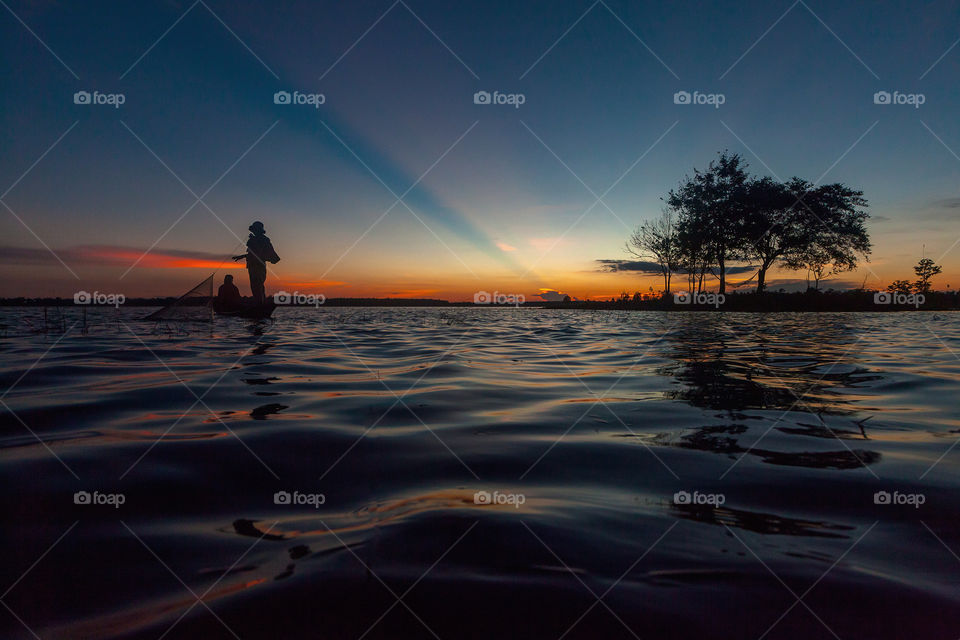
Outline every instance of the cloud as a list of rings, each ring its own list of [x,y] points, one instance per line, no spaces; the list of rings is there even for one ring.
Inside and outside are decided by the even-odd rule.
[[[627,271],[657,274],[661,274],[661,268],[659,264],[654,262],[616,259],[598,259],[594,261],[600,264],[599,271],[604,272],[613,273],[623,271]],[[755,271],[757,267],[746,265],[748,266],[728,266],[726,270],[727,275],[733,275],[751,273]],[[674,273],[686,273],[682,270],[675,270]]]
[[[646,261],[637,261],[614,259],[599,259],[595,261],[600,263],[600,271],[605,272],[631,271],[649,273],[660,273],[660,267],[657,263]]]
[[[502,250],[507,252],[516,251],[517,248],[506,243],[502,242],[496,242],[496,246]]]
[[[555,290],[549,289],[541,289],[539,293],[534,295],[542,298],[543,300],[551,302],[558,302],[563,301],[567,294]]]
[[[960,198],[954,197],[949,198],[937,200],[933,202],[933,206],[939,208],[960,209]]]
[[[130,247],[102,245],[84,245],[55,249],[56,255],[69,266],[118,266],[129,267],[139,259],[138,267],[151,268],[202,268],[207,269],[230,268],[243,268],[243,264],[231,262],[229,254],[217,254],[206,252],[174,250],[155,250],[146,254],[146,249]],[[0,264],[31,265],[58,265],[57,259],[45,248],[32,248],[0,246]]]

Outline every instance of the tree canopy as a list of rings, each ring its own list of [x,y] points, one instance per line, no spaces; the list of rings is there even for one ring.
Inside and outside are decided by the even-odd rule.
[[[871,244],[866,227],[868,205],[861,192],[840,183],[817,185],[796,176],[783,183],[770,177],[756,177],[747,173],[748,166],[740,155],[723,151],[708,167],[685,177],[664,199],[667,206],[659,219],[641,224],[628,241],[627,250],[632,255],[654,261],[659,265],[665,292],[670,290],[671,273],[685,273],[691,290],[702,291],[707,274],[718,279],[720,294],[726,291],[728,269],[735,264],[756,268],[757,292],[765,291],[767,272],[774,266],[795,270],[806,270],[818,289],[821,280],[833,274],[855,269],[861,259],[869,260]],[[922,282],[927,282],[935,273],[916,271]]]

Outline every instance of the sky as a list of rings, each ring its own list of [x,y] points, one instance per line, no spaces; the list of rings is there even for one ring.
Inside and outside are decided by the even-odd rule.
[[[858,271],[833,277],[824,286],[881,288],[894,279],[914,279],[912,266],[924,255],[944,266],[932,284],[939,289],[960,285],[960,29],[960,4],[948,2],[890,2],[867,5],[806,0],[775,2],[480,1],[440,2],[422,0],[264,3],[203,0],[176,3],[9,1],[0,10],[3,90],[0,94],[0,221],[0,296],[70,296],[81,290],[138,296],[177,295],[212,274],[235,273],[244,295],[250,294],[244,272],[228,256],[242,252],[250,222],[262,220],[282,260],[271,268],[266,289],[340,296],[417,297],[469,300],[478,292],[601,298],[660,286],[655,274],[609,270],[610,260],[625,260],[624,243],[633,227],[659,214],[665,194],[696,167],[703,168],[723,149],[742,154],[755,174],[844,183],[865,192],[874,254]],[[805,282],[805,273],[778,270],[767,278],[772,288]]]

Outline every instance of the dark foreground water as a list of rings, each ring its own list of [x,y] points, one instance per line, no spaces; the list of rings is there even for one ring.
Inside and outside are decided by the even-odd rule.
[[[415,638],[957,638],[960,634],[960,423],[960,313],[736,314],[460,309],[282,309],[270,325],[220,320],[211,327],[159,327],[136,321],[142,309],[91,312],[89,332],[76,325],[64,336],[28,334],[39,311],[6,311],[0,358],[3,549],[0,636],[7,638]]]

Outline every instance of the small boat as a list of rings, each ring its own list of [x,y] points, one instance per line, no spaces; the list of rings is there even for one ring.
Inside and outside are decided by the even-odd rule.
[[[148,315],[145,320],[158,321],[211,322],[214,315],[252,319],[269,319],[277,305],[272,298],[258,304],[251,299],[241,300],[238,304],[227,307],[221,305],[213,294],[213,273],[208,278],[169,304]]]
[[[219,308],[215,300],[212,306],[215,313],[224,316],[237,317],[251,319],[265,319],[270,317],[277,305],[272,299],[269,299],[262,303],[243,303],[240,307],[224,308]]]

